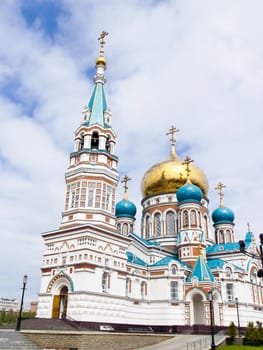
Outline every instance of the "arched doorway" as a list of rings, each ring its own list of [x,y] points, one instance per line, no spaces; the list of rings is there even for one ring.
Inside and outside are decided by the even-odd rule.
[[[58,295],[54,295],[53,299],[52,318],[65,318],[67,313],[67,309],[68,293],[68,288],[67,286],[63,286],[60,291],[60,294]]]
[[[193,300],[193,308],[194,324],[205,324],[205,313],[203,299],[201,295],[199,294],[195,294],[193,297],[192,302]]]

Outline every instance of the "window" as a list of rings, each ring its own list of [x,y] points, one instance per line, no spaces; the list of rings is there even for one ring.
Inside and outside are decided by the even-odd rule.
[[[171,281],[170,288],[170,297],[172,301],[178,300],[178,282],[176,281]]]
[[[176,275],[177,271],[177,266],[176,265],[172,265],[171,268],[171,274]]]
[[[142,283],[141,281],[141,298],[144,299],[145,299],[145,298],[147,295],[147,284],[144,280]]]
[[[128,233],[128,225],[129,224],[125,223],[123,225],[123,235],[127,235]]]
[[[91,149],[98,149],[99,147],[99,135],[97,131],[94,131],[92,135],[91,142]]]
[[[166,216],[167,230],[167,235],[174,235],[175,233],[175,214],[171,211],[169,211]]]
[[[84,135],[82,132],[80,140],[80,149],[84,148]]]
[[[132,284],[132,282],[130,278],[127,278],[126,281],[125,294],[126,296],[130,296],[131,292]]]
[[[190,218],[191,226],[195,226],[196,228],[197,224],[197,219],[196,212],[193,210],[191,210],[190,214]]]
[[[184,210],[186,211],[183,211],[183,226],[184,228],[189,226],[189,220],[188,211]]]
[[[150,218],[148,215],[146,218],[146,240],[148,237],[149,239],[151,235],[150,224]]]
[[[105,144],[106,151],[110,153],[110,137],[108,136],[106,140],[106,146]]]
[[[233,284],[228,283],[226,284],[226,288],[227,300],[229,301],[233,301]]]
[[[161,236],[161,217],[160,213],[156,213],[158,214],[155,214],[154,219],[155,235],[156,236]]]
[[[121,234],[121,225],[119,222],[117,225],[117,230],[118,234]]]
[[[224,234],[223,230],[220,230],[219,233],[219,243],[224,243]]]
[[[226,277],[230,278],[232,274],[232,271],[230,267],[226,267],[225,272]]]
[[[103,272],[102,279],[102,290],[103,292],[107,292],[109,290],[110,286],[110,274],[107,272]]]

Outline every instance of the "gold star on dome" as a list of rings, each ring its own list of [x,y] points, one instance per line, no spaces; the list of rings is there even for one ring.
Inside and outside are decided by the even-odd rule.
[[[123,185],[124,191],[124,195],[123,199],[127,200],[127,192],[128,188],[127,184],[129,180],[130,182],[131,178],[129,178],[126,174],[121,182],[122,183],[124,183],[124,187]]]
[[[218,193],[220,201],[220,207],[223,207],[224,206],[223,201],[223,197],[224,195],[222,190],[224,189],[222,188],[226,188],[225,184],[224,186],[220,181],[215,188],[215,190],[216,190],[220,191]]]
[[[174,137],[175,133],[181,131],[172,125],[166,134],[167,135],[171,135],[171,140],[170,138],[171,144],[171,157],[173,160],[176,156],[175,147],[174,148],[176,141]]]

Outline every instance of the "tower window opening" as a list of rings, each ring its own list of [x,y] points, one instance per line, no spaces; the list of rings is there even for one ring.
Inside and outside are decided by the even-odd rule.
[[[191,226],[197,227],[197,219],[196,212],[193,210],[191,210],[190,214],[190,218]]]
[[[233,301],[233,284],[229,283],[226,284],[226,288],[227,300],[229,301]]]
[[[167,232],[168,237],[169,236],[171,235],[175,235],[175,214],[171,211],[169,211],[166,215]]]
[[[188,211],[186,210],[184,211],[183,212],[183,227],[185,228],[189,226],[189,218]]]
[[[155,214],[154,219],[155,232],[155,236],[161,236],[161,217],[160,213],[156,213],[158,214]]]
[[[146,230],[145,234],[146,232],[146,239],[150,238],[151,234],[150,218],[148,215],[146,218],[145,232]]]
[[[111,149],[110,139],[109,135],[106,140],[106,144],[105,145],[106,151],[110,153]]]
[[[84,148],[84,135],[82,132],[80,142],[80,149]]]
[[[125,223],[123,225],[123,235],[127,235],[128,233],[128,225],[129,224]]]
[[[94,131],[92,135],[91,142],[91,149],[98,149],[99,147],[99,135],[97,131]]]

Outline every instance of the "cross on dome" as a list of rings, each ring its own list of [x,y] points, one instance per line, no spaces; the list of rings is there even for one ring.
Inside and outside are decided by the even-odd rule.
[[[171,157],[173,160],[176,156],[176,154],[174,146],[176,141],[174,137],[175,133],[181,131],[172,125],[166,134],[167,135],[171,135],[171,140],[170,138],[171,144]]]
[[[224,206],[223,201],[223,197],[224,195],[222,190],[224,189],[222,188],[226,188],[225,184],[224,186],[220,181],[215,188],[215,190],[216,190],[220,191],[218,193],[220,201],[220,207],[223,207]]]
[[[190,178],[189,180],[191,170],[190,167],[190,163],[192,163],[195,161],[193,160],[189,157],[187,156],[184,160],[184,162],[182,162],[182,165],[186,165],[186,168],[185,168],[187,176],[187,182],[190,182]]]
[[[105,31],[102,31],[98,39],[100,42],[100,56],[104,56],[104,47],[105,43],[104,39],[109,33]]]
[[[130,182],[131,178],[129,178],[126,174],[121,182],[122,183],[124,183],[124,187],[123,185],[124,191],[124,199],[128,200],[127,199],[127,192],[128,188],[127,184],[129,180]]]

